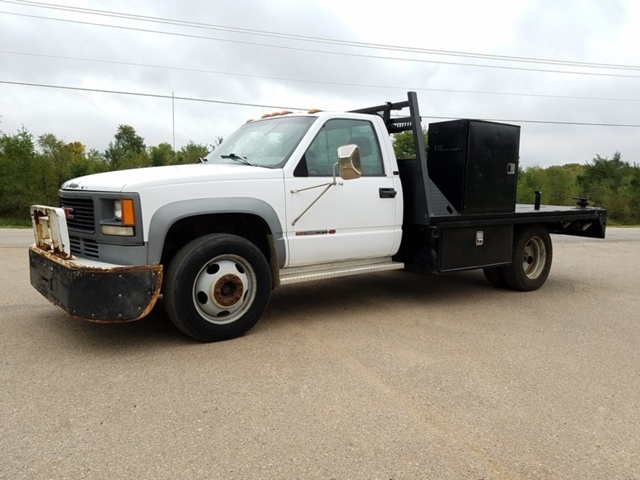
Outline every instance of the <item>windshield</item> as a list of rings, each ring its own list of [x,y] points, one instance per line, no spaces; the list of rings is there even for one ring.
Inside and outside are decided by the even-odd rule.
[[[315,119],[315,117],[307,116],[282,116],[254,122],[246,124],[236,131],[211,153],[206,158],[207,163],[238,163],[255,166],[274,168],[283,166],[301,139]]]

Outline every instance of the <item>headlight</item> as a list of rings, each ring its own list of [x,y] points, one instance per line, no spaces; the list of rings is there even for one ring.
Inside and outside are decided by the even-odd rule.
[[[121,221],[122,219],[122,201],[117,199],[114,203],[114,215],[116,220]]]
[[[134,201],[131,199],[122,199],[120,200],[115,200],[113,204],[114,219],[116,220],[117,225],[113,224],[109,225],[102,225],[101,230],[104,235],[129,236],[134,236],[135,234],[134,228],[135,224],[135,214]]]

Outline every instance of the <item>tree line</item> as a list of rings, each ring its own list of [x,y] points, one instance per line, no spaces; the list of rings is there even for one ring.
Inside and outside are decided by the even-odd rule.
[[[50,134],[41,135],[36,139],[24,128],[13,135],[0,132],[0,218],[11,218],[26,224],[29,218],[29,205],[34,204],[57,205],[58,188],[67,180],[84,175],[129,168],[196,163],[221,143],[222,137],[215,138],[210,146],[190,142],[176,152],[168,142],[149,147],[130,125],[120,125],[105,151],[89,150],[79,141],[67,143]],[[620,153],[616,151],[610,158],[598,156],[582,164],[570,164],[559,166],[521,168],[518,173],[517,203],[534,203],[535,191],[542,191],[542,204],[563,205],[575,205],[577,197],[588,197],[591,204],[608,208],[610,220],[622,224],[640,224],[640,165],[624,161]],[[413,140],[409,131],[394,136],[394,148],[398,158],[413,156]]]
[[[542,191],[542,204],[561,205],[576,205],[576,198],[588,198],[591,205],[607,208],[609,219],[618,224],[640,224],[640,165],[623,161],[621,152],[616,152],[610,157],[603,157],[599,155],[584,164],[569,164],[544,168],[532,167],[521,169],[518,174],[517,203],[534,203],[535,190]]]
[[[218,136],[211,145],[204,145],[191,142],[176,152],[168,142],[148,147],[142,137],[130,125],[119,125],[113,139],[103,153],[93,149],[87,150],[84,144],[78,141],[68,143],[61,140],[52,134],[44,134],[35,139],[31,133],[24,128],[12,135],[0,131],[0,218],[15,220],[18,224],[29,222],[29,205],[35,204],[57,205],[59,187],[69,179],[91,174],[131,168],[196,163],[210,152],[223,140]]]

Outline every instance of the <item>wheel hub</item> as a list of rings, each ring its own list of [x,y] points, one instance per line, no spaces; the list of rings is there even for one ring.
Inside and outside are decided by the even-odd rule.
[[[242,280],[236,275],[232,274],[228,274],[223,276],[213,284],[211,296],[214,302],[223,307],[231,307],[240,301],[244,292],[244,286]]]

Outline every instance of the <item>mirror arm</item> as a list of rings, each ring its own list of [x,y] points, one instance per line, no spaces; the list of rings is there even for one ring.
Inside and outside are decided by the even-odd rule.
[[[310,209],[330,188],[331,187],[335,185],[335,181],[334,183],[329,183],[324,185],[326,187],[314,201],[296,218],[292,221],[292,226],[295,226],[296,224]],[[310,188],[314,188],[316,187],[312,187]],[[301,191],[303,190],[298,190]]]
[[[311,204],[296,218],[292,222],[292,226],[295,226],[296,224],[310,209],[331,187],[337,185],[336,176],[336,166],[339,164],[336,162],[333,166],[333,181],[329,183],[314,186],[296,190],[291,190],[292,195],[293,194],[304,191],[321,187],[326,187]]]
[[[331,186],[335,185],[338,183],[334,180],[333,182],[326,183],[309,187],[306,187],[301,189],[291,190],[289,193],[294,194],[305,191],[322,187]]]
[[[339,164],[336,162],[333,166],[333,181],[329,183],[326,183],[309,187],[304,188],[290,191],[291,194],[295,194],[304,191],[327,186],[332,186],[337,185],[336,176],[336,166]]]

